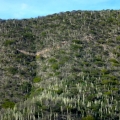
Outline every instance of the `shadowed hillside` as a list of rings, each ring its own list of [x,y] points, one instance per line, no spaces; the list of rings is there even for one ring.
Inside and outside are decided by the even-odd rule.
[[[43,17],[19,20],[14,19],[8,20],[0,20],[0,91],[0,119],[3,120],[120,120],[120,107],[119,109],[120,93],[120,11],[114,10],[92,11],[82,11],[74,11],[50,15]]]

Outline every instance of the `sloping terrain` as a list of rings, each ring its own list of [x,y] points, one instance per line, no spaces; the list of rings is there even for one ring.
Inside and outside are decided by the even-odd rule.
[[[11,108],[18,102],[25,100],[27,96],[31,90],[32,86],[32,81],[34,77],[36,74],[36,65],[35,56],[32,56],[26,55],[18,51],[17,49],[23,49],[27,51],[32,51],[34,54],[35,50],[35,47],[33,35],[30,30],[27,29],[26,31],[25,27],[26,27],[28,23],[26,21],[14,20],[4,20],[0,22],[0,75],[0,109],[3,114],[4,109]],[[24,24],[25,21],[25,26]]]
[[[56,14],[35,18],[19,20],[5,20],[0,21],[0,69],[0,93],[1,99],[0,103],[1,109],[0,119],[3,120],[70,120],[120,120],[120,109],[119,105],[120,97],[120,11],[107,10],[105,11],[75,11]]]

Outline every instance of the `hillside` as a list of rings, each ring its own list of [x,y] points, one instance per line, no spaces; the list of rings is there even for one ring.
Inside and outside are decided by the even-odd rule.
[[[19,20],[15,19],[5,20],[0,20],[0,98],[0,120],[119,120],[120,118],[120,80],[120,11],[116,10],[90,11],[82,11],[74,11],[50,15],[43,17]]]

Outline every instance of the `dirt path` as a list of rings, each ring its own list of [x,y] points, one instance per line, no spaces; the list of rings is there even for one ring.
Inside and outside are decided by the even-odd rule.
[[[18,51],[24,54],[32,56],[36,56],[36,54],[35,53],[25,52],[27,51],[17,49],[17,51]]]
[[[18,51],[24,54],[32,56],[44,55],[45,53],[50,51],[54,49],[53,48],[47,48],[43,50],[35,53],[25,52],[27,51],[17,49],[17,51]],[[55,49],[59,49],[60,47],[61,46],[57,46]]]
[[[34,56],[43,55],[48,52],[55,49],[59,49],[62,48],[58,45],[54,48],[47,48],[35,53],[26,52],[26,51],[18,49],[16,50],[22,53],[27,55]],[[68,43],[66,42],[68,41],[65,41],[61,42],[61,44],[62,46]]]
[[[50,51],[54,49],[53,48],[47,48],[43,50],[36,53],[36,56],[45,54],[45,53]],[[55,49],[59,49],[61,47],[59,46],[58,45]]]

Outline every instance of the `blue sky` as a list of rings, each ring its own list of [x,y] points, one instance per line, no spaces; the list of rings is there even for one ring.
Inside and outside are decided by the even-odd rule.
[[[19,19],[28,18],[32,18],[40,16],[43,16],[56,13],[68,11],[77,10],[98,10],[109,9],[120,10],[120,0],[0,0],[0,19]]]

